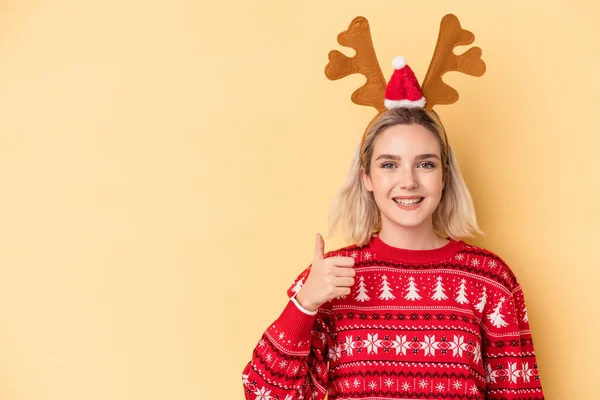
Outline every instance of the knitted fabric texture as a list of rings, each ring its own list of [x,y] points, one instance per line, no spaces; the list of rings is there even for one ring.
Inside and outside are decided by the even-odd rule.
[[[430,250],[407,250],[389,246],[375,235],[365,247],[350,246],[330,252],[326,256],[346,256],[355,258],[356,279],[350,295],[322,304],[315,316],[304,313],[291,300],[276,321],[264,332],[243,372],[243,385],[246,398],[254,400],[272,400],[323,399],[327,393],[330,400],[378,399],[544,400],[523,292],[514,274],[502,259],[490,251],[459,241],[452,240],[442,248]],[[310,271],[310,266],[301,273],[288,290],[290,299],[300,290]]]

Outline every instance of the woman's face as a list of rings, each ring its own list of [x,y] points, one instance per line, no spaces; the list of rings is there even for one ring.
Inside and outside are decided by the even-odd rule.
[[[382,229],[386,226],[393,229],[402,228],[432,228],[432,216],[440,201],[444,184],[440,150],[440,146],[434,135],[421,125],[394,125],[381,132],[375,141],[373,153],[370,163],[371,167],[369,176],[362,172],[362,177],[366,187],[369,191],[373,192],[375,201],[381,213],[382,223]]]

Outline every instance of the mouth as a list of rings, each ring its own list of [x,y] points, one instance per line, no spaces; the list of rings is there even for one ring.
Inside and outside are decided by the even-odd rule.
[[[405,207],[410,207],[420,203],[424,200],[424,197],[419,197],[415,198],[408,198],[410,199],[404,198],[393,198],[394,201],[398,204]]]

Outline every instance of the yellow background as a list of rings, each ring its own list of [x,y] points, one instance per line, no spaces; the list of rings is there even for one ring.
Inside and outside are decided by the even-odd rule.
[[[358,74],[332,83],[323,74],[329,49],[341,49],[335,38],[357,14],[368,18],[384,76],[390,77],[392,57],[403,54],[421,80],[432,54],[442,16],[452,11],[474,35],[489,69],[482,79],[449,73],[446,80],[462,94],[458,104],[438,107],[472,193],[485,236],[472,241],[498,253],[510,264],[524,287],[545,393],[552,400],[594,399],[599,397],[599,257],[598,253],[599,203],[600,8],[594,1],[338,1],[326,2],[240,1],[231,2],[102,0],[8,0],[0,4],[0,398],[6,400],[242,399],[241,372],[262,332],[283,310],[287,286],[312,260],[315,232],[326,233],[328,206],[346,174],[354,148],[375,110],[350,103],[349,96],[364,81]],[[339,237],[326,238],[326,251],[344,245]]]

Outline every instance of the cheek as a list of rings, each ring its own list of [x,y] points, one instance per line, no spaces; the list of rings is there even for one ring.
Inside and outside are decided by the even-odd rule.
[[[388,192],[393,188],[395,183],[390,173],[390,175],[377,176],[373,176],[371,181],[373,186],[374,191],[384,194]]]
[[[442,179],[442,175],[441,173],[439,174],[431,174],[429,177],[428,175],[426,180],[424,180],[424,184],[427,188],[428,192],[433,193],[441,193],[444,187],[444,185]]]

